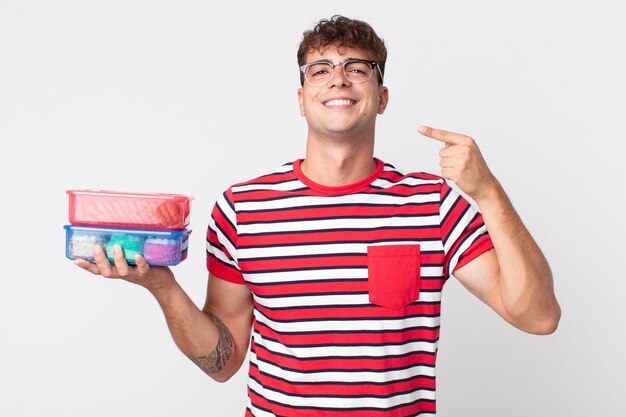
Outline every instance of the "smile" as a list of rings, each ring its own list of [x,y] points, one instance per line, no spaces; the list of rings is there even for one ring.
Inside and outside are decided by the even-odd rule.
[[[350,106],[356,104],[356,100],[346,99],[332,99],[323,103],[325,107],[326,106]]]

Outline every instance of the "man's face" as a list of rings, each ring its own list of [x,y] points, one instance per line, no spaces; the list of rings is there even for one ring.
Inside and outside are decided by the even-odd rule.
[[[365,135],[373,135],[376,116],[383,113],[388,101],[388,91],[386,87],[380,85],[379,80],[380,75],[376,69],[369,80],[363,83],[352,83],[344,75],[341,65],[336,65],[333,69],[330,80],[323,86],[312,86],[305,81],[303,87],[298,90],[298,98],[301,115],[306,118],[310,133],[322,135],[333,135],[343,133]],[[339,49],[331,45],[321,52],[317,51],[310,52],[307,56],[306,63],[327,59],[333,62],[342,62],[349,58],[371,59],[366,52],[359,49],[343,48]]]

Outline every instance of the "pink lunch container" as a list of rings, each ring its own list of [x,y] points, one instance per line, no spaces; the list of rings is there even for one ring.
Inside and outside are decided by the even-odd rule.
[[[116,227],[140,229],[181,230],[190,224],[190,208],[192,197],[179,194],[156,194],[122,192],[99,190],[66,190],[69,197],[69,222],[74,225],[83,225],[103,227]]]

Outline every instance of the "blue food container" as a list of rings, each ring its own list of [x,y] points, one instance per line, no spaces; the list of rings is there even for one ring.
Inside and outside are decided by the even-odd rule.
[[[113,263],[113,245],[118,244],[122,247],[126,261],[132,265],[136,264],[133,257],[137,254],[142,255],[151,266],[169,266],[176,265],[186,259],[188,251],[188,241],[191,231],[187,229],[175,231],[114,228],[83,226],[65,225],[66,235],[66,257],[70,259],[83,259],[93,262],[93,250],[95,245],[100,245],[106,253],[108,259]]]

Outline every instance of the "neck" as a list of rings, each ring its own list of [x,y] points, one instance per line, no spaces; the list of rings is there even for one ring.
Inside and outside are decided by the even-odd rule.
[[[337,138],[322,140],[309,135],[307,142],[306,158],[301,165],[301,169],[304,175],[316,183],[327,186],[341,186],[357,182],[367,177],[376,169],[376,163],[373,158],[374,142],[373,136],[364,140],[337,140]]]

